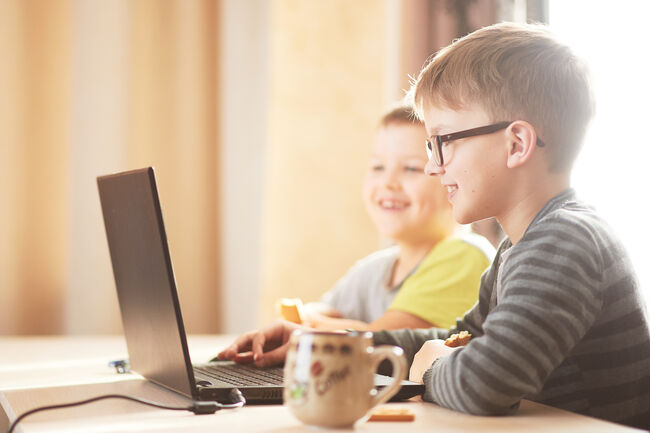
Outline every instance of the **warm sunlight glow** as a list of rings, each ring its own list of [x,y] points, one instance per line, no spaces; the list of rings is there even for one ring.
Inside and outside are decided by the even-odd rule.
[[[648,197],[650,144],[648,129],[650,118],[647,107],[650,102],[650,63],[648,59],[648,29],[647,18],[650,14],[650,2],[627,0],[612,2],[585,0],[550,0],[550,27],[588,61],[593,75],[597,101],[597,113],[586,138],[585,145],[573,174],[573,184],[579,195],[597,208],[607,219],[624,242],[635,265],[647,303],[650,304],[650,265],[648,250],[650,246],[649,201]]]

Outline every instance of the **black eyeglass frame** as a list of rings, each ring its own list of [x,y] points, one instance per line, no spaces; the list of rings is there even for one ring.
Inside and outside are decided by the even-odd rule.
[[[490,134],[508,127],[514,121],[504,121],[493,124],[469,129],[452,133],[440,135],[434,135],[425,141],[425,145],[429,161],[435,154],[435,163],[441,168],[444,164],[444,160],[442,150],[442,144],[450,141],[482,135]],[[538,137],[536,144],[541,147],[545,145]],[[435,144],[435,152],[434,149],[434,142]]]

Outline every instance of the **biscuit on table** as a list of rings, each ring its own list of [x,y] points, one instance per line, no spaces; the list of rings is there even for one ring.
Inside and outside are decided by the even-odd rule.
[[[367,421],[414,421],[415,415],[410,409],[406,408],[401,408],[381,407],[374,410],[371,414]]]

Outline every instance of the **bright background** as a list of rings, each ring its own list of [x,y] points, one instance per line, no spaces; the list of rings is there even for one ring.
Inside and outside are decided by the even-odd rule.
[[[609,221],[623,240],[634,263],[646,298],[646,303],[650,305],[650,262],[649,258],[650,234],[650,138],[648,126],[650,122],[650,67],[648,25],[647,18],[650,14],[650,1],[621,0],[616,2],[580,0],[551,0],[549,4],[549,24],[554,31],[588,62],[592,72],[596,92],[597,112],[590,128],[573,174],[573,183],[580,196],[596,207]]]
[[[650,284],[645,249],[649,243],[646,199],[648,71],[644,17],[648,17],[648,1],[475,0],[0,0],[0,334],[82,334],[122,332],[95,181],[97,175],[155,165],[186,329],[191,333],[242,332],[274,318],[274,303],[281,297],[300,297],[307,301],[317,299],[357,260],[382,245],[362,206],[360,194],[367,154],[380,113],[405,93],[409,75],[416,75],[430,54],[471,30],[500,21],[550,20],[552,26],[587,58],[595,73],[600,107],[574,175],[577,191],[605,214],[628,245],[648,296]]]

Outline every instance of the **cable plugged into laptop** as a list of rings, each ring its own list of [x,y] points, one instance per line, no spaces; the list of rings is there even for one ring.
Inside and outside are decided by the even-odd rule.
[[[230,390],[229,396],[233,404],[224,404],[212,401],[194,401],[191,411],[196,414],[212,414],[221,409],[233,409],[243,407],[247,401],[239,389],[234,388]]]
[[[195,401],[190,409],[194,414],[200,415],[207,414],[213,414],[218,411],[222,409],[221,405],[216,402]]]
[[[142,398],[119,394],[111,394],[103,395],[79,401],[54,405],[38,407],[25,412],[16,418],[11,424],[7,433],[12,433],[19,422],[29,415],[39,412],[49,410],[65,408],[83,405],[101,400],[115,398],[124,399],[161,409],[183,411],[190,411],[197,415],[208,414],[213,414],[222,409],[233,409],[245,406],[246,401],[241,392],[237,389],[230,390],[230,398],[233,404],[223,404],[212,401],[194,401],[191,406],[171,406],[159,403]]]
[[[230,390],[229,396],[232,404],[221,404],[222,408],[228,409],[232,409],[242,407],[246,404],[246,399],[238,388],[234,388]]]

